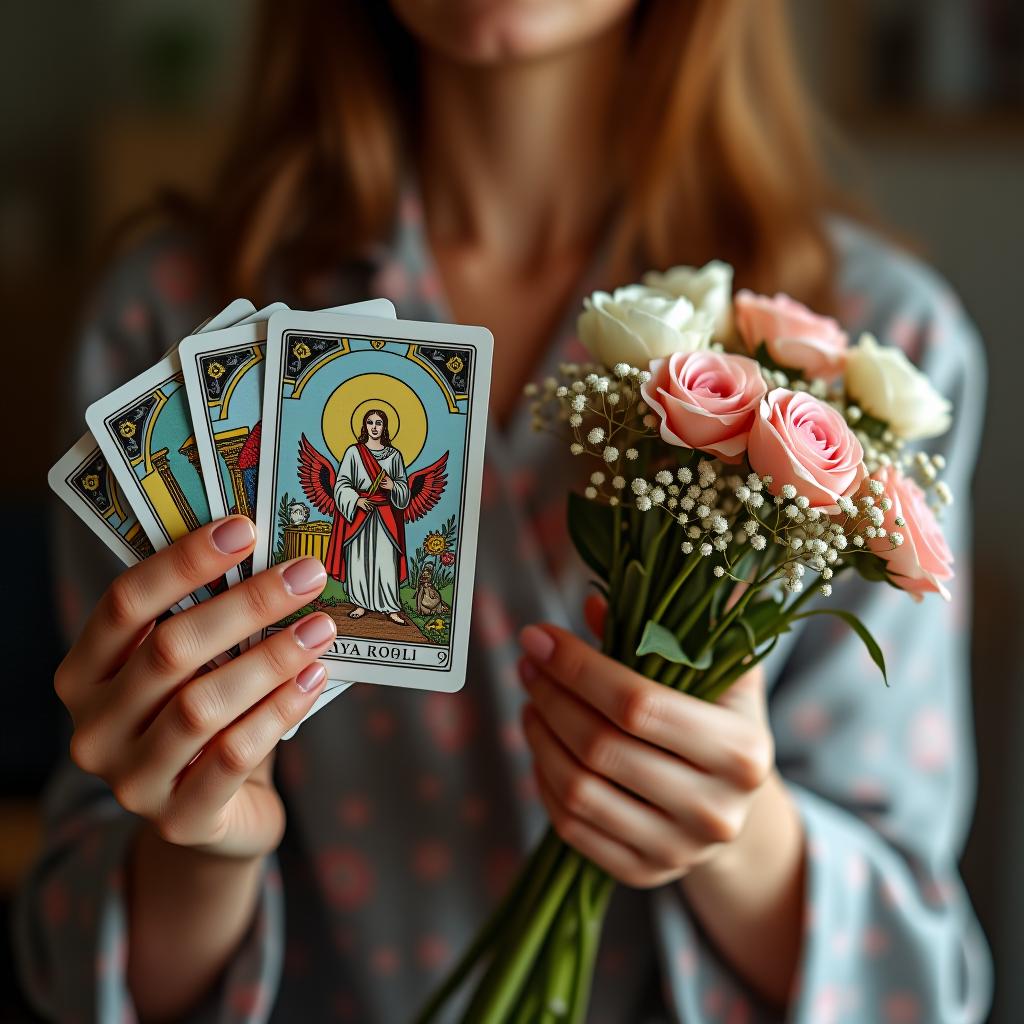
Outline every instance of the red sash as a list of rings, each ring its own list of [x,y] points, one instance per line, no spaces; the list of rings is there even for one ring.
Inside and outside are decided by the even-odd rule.
[[[359,492],[359,496],[368,498],[373,506],[373,511],[380,519],[399,554],[399,582],[405,581],[408,575],[405,542],[404,516],[402,510],[397,509],[391,504],[389,492],[381,492],[379,485],[384,473],[371,451],[363,443],[357,443],[357,449],[365,470],[372,483],[370,489]],[[356,506],[354,517],[350,523],[339,511],[335,516],[335,521],[326,556],[325,567],[330,576],[342,582],[346,579],[344,551],[345,545],[356,536],[371,514]]]

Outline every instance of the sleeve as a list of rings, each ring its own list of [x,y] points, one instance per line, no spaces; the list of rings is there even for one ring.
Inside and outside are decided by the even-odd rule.
[[[356,502],[359,496],[358,485],[358,477],[359,467],[354,446],[350,446],[344,454],[339,470],[335,487],[334,498],[339,511],[346,520],[351,523],[355,516],[356,510]]]
[[[944,528],[957,561],[951,604],[932,594],[921,603],[888,586],[845,578],[828,602],[858,614],[885,652],[890,686],[886,689],[857,637],[836,619],[814,619],[769,666],[776,680],[769,703],[779,766],[802,816],[808,855],[802,961],[786,1020],[801,1024],[872,1020],[887,1024],[982,1022],[986,1018],[992,987],[988,951],[957,868],[968,829],[975,790],[969,682],[969,524],[970,480],[976,457],[983,404],[984,362],[976,332],[946,292],[915,318],[918,347],[910,352],[939,389],[954,401],[956,421],[948,435],[927,445],[947,457],[946,479],[959,502],[945,514]],[[693,1023],[727,1019],[771,1021],[780,1019],[752,998],[687,915],[681,896],[667,890],[656,893],[655,908],[670,991],[681,1018]]]
[[[17,895],[14,916],[15,945],[20,975],[28,998],[46,1018],[64,1021],[122,1021],[136,1018],[124,977],[129,940],[123,888],[126,859],[140,820],[121,809],[103,782],[78,770],[66,758],[57,770],[45,797],[43,850]],[[187,290],[191,276],[185,253],[178,244],[159,239],[116,268],[99,290],[69,367],[61,442],[69,445],[84,432],[83,412],[87,404],[147,367],[209,312],[200,294]],[[265,1021],[278,983],[283,939],[282,894],[275,863],[269,861],[257,914],[251,930],[224,973],[220,987],[196,1013],[194,1020]],[[100,595],[121,566],[69,511],[56,501],[54,571],[66,636],[75,637]]]
[[[394,485],[390,495],[390,500],[393,506],[399,509],[407,508],[411,499],[411,492],[407,473],[401,453],[396,448],[393,463],[393,471],[391,475]]]

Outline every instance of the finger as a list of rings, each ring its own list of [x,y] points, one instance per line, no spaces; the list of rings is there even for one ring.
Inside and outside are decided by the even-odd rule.
[[[661,871],[646,862],[638,852],[592,825],[572,815],[561,803],[542,778],[538,776],[538,793],[555,830],[564,841],[620,882],[636,888],[645,888],[663,884],[672,877],[672,873]]]
[[[584,616],[588,626],[595,637],[600,638],[604,635],[607,613],[607,601],[600,594],[589,594],[584,603]]]
[[[756,680],[746,681],[740,691],[717,704],[704,701],[649,680],[596,651],[569,632],[548,625],[526,627],[521,634],[523,649],[532,662],[579,700],[585,702],[623,731],[686,760],[713,775],[723,777],[744,788],[757,788],[772,767],[774,753],[764,713],[754,711],[756,699],[764,706],[763,685],[760,698],[756,697]]]
[[[337,635],[334,620],[324,613],[313,613],[256,645],[234,660],[215,670],[197,677],[179,689],[144,733],[139,748],[135,773],[169,789],[179,774],[214,736],[251,709],[284,682],[296,676],[327,649]]]
[[[222,575],[250,552],[256,539],[253,525],[246,516],[232,516],[200,528],[120,574],[102,597],[65,662],[68,677],[94,682],[107,678],[134,647],[140,634],[151,623],[190,593]]]
[[[249,777],[273,750],[283,735],[302,720],[323,690],[326,680],[326,671],[321,663],[313,663],[301,671],[296,678],[281,685],[250,711],[214,738],[180,778],[169,803],[169,829],[178,821],[176,841],[188,843],[190,828],[202,835]]]
[[[570,814],[611,836],[628,836],[630,844],[650,861],[670,870],[681,869],[693,861],[701,849],[668,817],[650,804],[646,804],[588,770],[571,755],[531,706],[527,704],[523,718],[524,732],[534,756],[536,769]]]
[[[766,694],[766,677],[762,665],[756,665],[733,683],[717,701],[719,706],[731,709],[759,722],[767,722],[768,718]]]
[[[609,780],[662,810],[695,838],[703,842],[724,842],[732,839],[741,822],[734,814],[737,806],[735,792],[724,782],[693,767],[681,759],[625,733],[543,675],[536,675],[524,684],[544,722],[576,759],[592,772]]]
[[[156,627],[113,680],[114,694],[124,712],[148,720],[170,692],[219,654],[265,627],[271,625],[310,602],[323,590],[327,577],[323,565],[316,558],[303,558],[280,564],[253,576],[237,586],[170,618]]]

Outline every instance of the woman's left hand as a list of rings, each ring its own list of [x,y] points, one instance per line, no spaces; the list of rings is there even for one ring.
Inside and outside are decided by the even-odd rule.
[[[386,491],[392,491],[394,487],[394,481],[386,473],[384,473],[380,482],[380,487]]]
[[[520,677],[530,699],[523,712],[524,730],[534,758],[541,799],[559,836],[624,884],[644,888],[662,885],[709,861],[741,837],[748,817],[774,766],[774,745],[767,719],[764,676],[759,667],[747,673],[713,704],[657,684],[602,654],[571,633],[547,624],[523,629]],[[587,618],[598,633],[604,602],[588,602]]]

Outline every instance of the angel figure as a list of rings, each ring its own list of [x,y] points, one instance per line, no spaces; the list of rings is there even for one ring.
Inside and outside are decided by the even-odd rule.
[[[401,614],[400,587],[408,575],[404,524],[419,519],[437,505],[445,489],[447,452],[430,466],[408,475],[402,455],[391,443],[387,413],[374,407],[364,414],[358,441],[346,449],[337,472],[303,435],[299,447],[299,479],[305,495],[315,507],[335,520],[324,565],[329,575],[345,584],[353,609],[348,615],[359,619],[369,611],[385,614],[398,625],[406,624]]]

